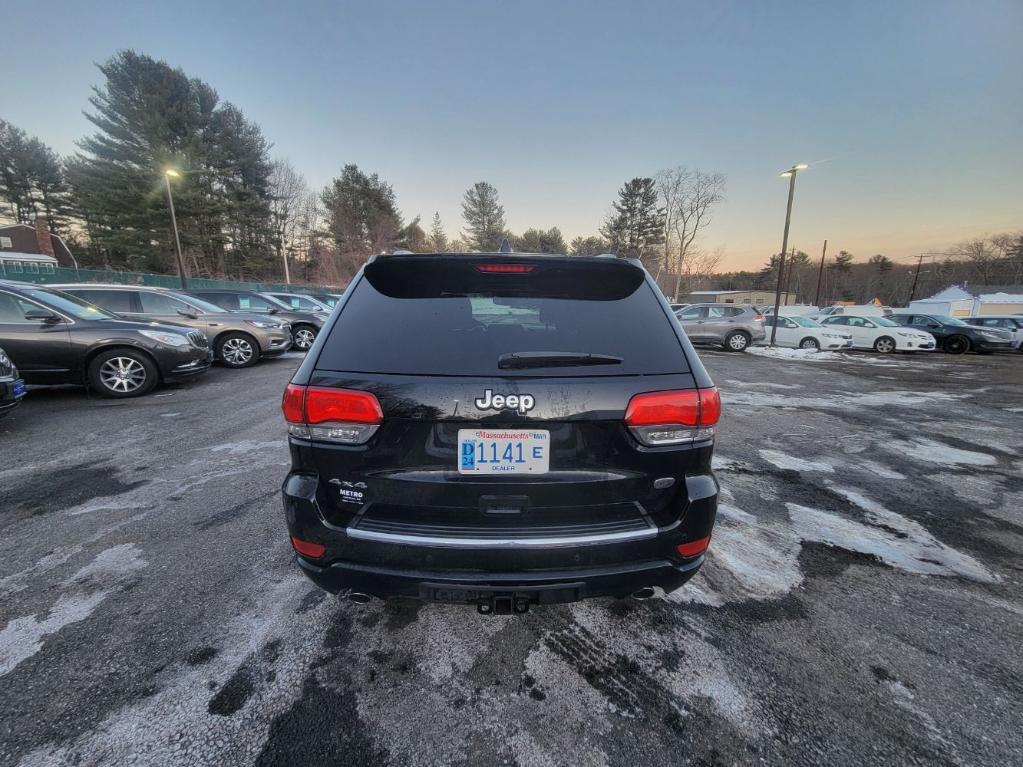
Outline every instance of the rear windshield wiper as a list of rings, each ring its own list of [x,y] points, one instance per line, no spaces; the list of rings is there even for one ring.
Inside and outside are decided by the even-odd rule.
[[[503,354],[498,359],[498,368],[503,369],[517,369],[550,367],[622,364],[623,358],[615,356],[577,352],[538,352],[520,352]]]

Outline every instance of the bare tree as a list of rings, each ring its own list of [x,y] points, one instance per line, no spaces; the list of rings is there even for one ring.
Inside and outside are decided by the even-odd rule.
[[[663,225],[664,229],[663,261],[658,270],[676,274],[674,297],[677,302],[683,278],[705,270],[709,259],[714,257],[700,252],[696,245],[699,234],[710,224],[712,207],[724,199],[725,179],[722,174],[713,174],[681,166],[658,172],[656,179],[656,185],[664,211]]]
[[[307,205],[309,190],[303,176],[292,167],[288,161],[281,159],[273,160],[269,182],[270,206],[270,221],[274,245],[278,258],[283,264],[285,282],[290,284],[291,280],[288,258],[289,246],[295,245],[292,241],[303,205]]]

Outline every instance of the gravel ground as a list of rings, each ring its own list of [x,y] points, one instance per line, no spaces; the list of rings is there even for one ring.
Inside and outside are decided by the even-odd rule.
[[[683,590],[642,602],[604,600],[533,610],[528,616],[483,618],[468,608],[410,603],[357,605],[319,593],[295,570],[286,542],[278,491],[288,460],[278,396],[299,360],[293,355],[243,371],[215,370],[200,381],[128,403],[95,399],[74,388],[32,391],[20,411],[0,423],[0,765],[499,764],[1023,764],[1023,588],[1023,356],[894,358],[850,354],[817,363],[705,351],[702,356],[723,393],[725,411],[715,455],[723,502],[707,567]]]

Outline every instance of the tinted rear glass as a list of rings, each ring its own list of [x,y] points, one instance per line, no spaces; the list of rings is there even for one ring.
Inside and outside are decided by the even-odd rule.
[[[439,274],[418,274],[420,281],[396,286],[390,274],[367,276],[356,285],[322,351],[317,366],[322,369],[352,372],[437,375],[589,376],[685,373],[689,368],[669,317],[639,271],[597,269],[594,273],[578,267],[537,280],[536,295],[530,295],[530,278],[518,276],[458,274],[449,281],[455,295],[447,295],[442,265]],[[498,368],[499,356],[522,352],[567,352],[621,357],[621,364],[537,367],[514,371]]]

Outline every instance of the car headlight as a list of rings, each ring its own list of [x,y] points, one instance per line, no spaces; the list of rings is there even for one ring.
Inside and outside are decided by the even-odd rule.
[[[170,346],[179,347],[184,347],[189,345],[189,341],[185,335],[174,333],[151,330],[139,330],[141,334],[160,343]]]
[[[259,328],[279,328],[283,327],[282,323],[258,320],[245,320],[246,324]]]
[[[920,336],[914,333],[897,331],[896,334],[902,337],[909,338],[920,338]]]

